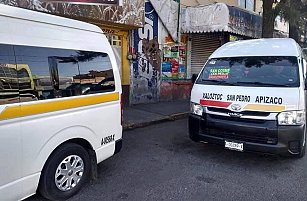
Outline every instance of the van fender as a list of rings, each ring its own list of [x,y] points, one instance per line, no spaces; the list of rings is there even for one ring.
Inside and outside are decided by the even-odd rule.
[[[70,140],[75,139],[81,139],[87,141],[91,146],[93,150],[94,150],[98,149],[101,145],[101,140],[95,132],[88,128],[83,126],[73,126],[64,129],[58,132],[46,141],[46,143],[42,146],[37,155],[35,159],[35,163],[33,163],[33,172],[41,172],[46,162],[55,149],[60,146],[64,143]]]

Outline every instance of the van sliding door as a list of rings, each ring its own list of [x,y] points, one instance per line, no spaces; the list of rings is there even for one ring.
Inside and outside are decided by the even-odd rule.
[[[0,44],[0,161],[0,195],[6,194],[6,188],[1,188],[4,185],[10,184],[16,180],[21,178],[21,150],[20,125],[20,121],[18,117],[20,107],[19,102],[19,96],[18,71],[17,66],[15,62],[14,51],[13,46],[9,45]],[[20,190],[16,188],[16,192],[19,192]],[[14,184],[17,186],[19,184]]]

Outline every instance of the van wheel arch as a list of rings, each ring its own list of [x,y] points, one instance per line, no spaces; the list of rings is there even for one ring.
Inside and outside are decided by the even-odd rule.
[[[42,188],[41,189],[42,182],[42,178],[48,163],[50,166],[50,161],[56,153],[57,155],[58,150],[60,150],[64,147],[72,145],[75,145],[80,147],[83,148],[88,155],[89,157],[89,166],[90,170],[89,174],[90,178],[86,178],[86,180],[90,180],[91,179],[95,180],[97,177],[97,162],[96,153],[93,148],[91,144],[86,140],[81,138],[74,138],[76,139],[71,139],[66,141],[62,143],[53,150],[50,154],[46,160],[42,169],[38,187],[36,191],[41,192]]]

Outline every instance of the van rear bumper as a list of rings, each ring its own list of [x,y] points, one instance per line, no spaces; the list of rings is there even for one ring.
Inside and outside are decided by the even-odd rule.
[[[114,155],[118,153],[119,153],[122,148],[122,139],[119,139],[115,141],[115,148]]]
[[[219,120],[212,118],[208,115],[201,117],[191,114],[190,113],[189,120],[189,135],[192,140],[197,142],[202,141],[206,142],[220,145],[225,146],[225,140],[243,143],[244,151],[259,152],[283,155],[295,155],[299,153],[303,144],[304,139],[305,125],[299,126],[277,126],[277,121],[268,121],[264,124],[245,122],[235,121]],[[268,141],[259,143],[254,140],[251,135],[254,135],[258,133],[263,133],[263,135],[268,134]],[[224,130],[232,131],[227,133],[227,135],[223,135]],[[241,137],[238,141],[238,137],[234,134],[238,132]]]

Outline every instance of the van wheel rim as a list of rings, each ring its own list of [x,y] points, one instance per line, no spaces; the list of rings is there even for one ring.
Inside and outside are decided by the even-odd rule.
[[[72,189],[77,186],[81,179],[83,175],[84,171],[84,163],[81,157],[80,157],[76,155],[71,155],[67,157],[66,157],[59,165],[56,170],[55,175],[55,183],[58,189],[62,191],[68,191]]]

